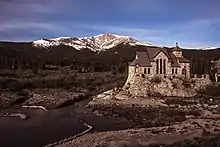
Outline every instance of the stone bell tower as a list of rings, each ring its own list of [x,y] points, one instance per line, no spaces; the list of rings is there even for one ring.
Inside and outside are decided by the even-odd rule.
[[[182,54],[182,49],[178,46],[178,42],[177,42],[175,47],[172,49],[172,53],[177,57],[183,57]]]

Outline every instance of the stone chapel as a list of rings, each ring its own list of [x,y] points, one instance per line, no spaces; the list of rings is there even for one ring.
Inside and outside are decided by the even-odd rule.
[[[165,77],[167,76],[171,76],[175,77],[176,76],[180,76],[188,78],[190,77],[190,61],[184,57],[182,53],[182,49],[178,46],[178,43],[176,43],[176,46],[171,49],[167,49],[162,47],[145,47],[145,51],[137,52],[136,51],[136,56],[134,60],[128,64],[128,80],[133,77],[135,76],[139,76],[143,75],[148,77],[159,76]]]

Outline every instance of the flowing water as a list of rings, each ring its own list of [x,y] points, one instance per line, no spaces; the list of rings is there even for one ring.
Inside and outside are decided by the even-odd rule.
[[[16,147],[20,146],[25,147],[39,147],[65,138],[79,133],[85,130],[87,128],[83,124],[79,122],[77,118],[73,117],[71,114],[72,107],[68,107],[60,109],[46,112],[42,110],[24,109],[13,109],[11,108],[6,111],[11,112],[20,112],[28,115],[30,118],[26,120],[23,120],[18,117],[0,117],[0,146],[5,147]]]
[[[5,110],[3,112],[21,113],[25,114],[31,117],[26,120],[23,120],[18,117],[0,117],[0,147],[39,147],[58,141],[62,140],[68,137],[73,136],[87,129],[87,127],[81,122],[85,122],[93,126],[95,131],[102,131],[123,129],[130,127],[125,125],[127,120],[122,118],[108,117],[98,117],[90,112],[90,113],[83,111],[84,107],[87,102],[84,101],[71,106],[66,107],[48,111],[41,110],[35,109],[24,109],[19,106],[15,106]]]

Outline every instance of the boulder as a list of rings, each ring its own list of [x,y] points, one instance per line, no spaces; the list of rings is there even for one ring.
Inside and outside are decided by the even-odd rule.
[[[52,109],[60,107],[65,105],[69,105],[74,103],[75,101],[79,101],[84,98],[85,98],[85,94],[83,93],[78,93],[66,91],[62,89],[36,89],[38,90],[31,91],[31,92],[33,96],[22,104],[24,106],[41,106],[47,109]]]

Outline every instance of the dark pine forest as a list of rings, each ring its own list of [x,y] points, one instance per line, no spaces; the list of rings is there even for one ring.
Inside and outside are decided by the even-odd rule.
[[[74,49],[74,48],[66,46],[62,46],[52,47],[47,49],[34,47],[31,43],[22,43],[0,42],[0,69],[11,69],[15,70],[20,69],[32,69],[36,71],[39,69],[51,68],[67,66],[71,66],[71,69],[77,70],[80,72],[105,72],[110,71],[120,73],[125,73],[127,66],[127,62],[132,61],[135,56],[135,52],[138,50],[143,50],[143,47],[139,46],[120,45],[112,49],[105,51],[97,53],[91,51],[87,49],[84,49],[80,51]],[[183,55],[191,61],[191,73],[196,74],[210,73],[211,63],[212,60],[217,60],[220,55],[220,49],[207,50],[187,49],[183,49]]]

